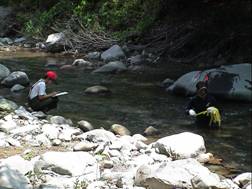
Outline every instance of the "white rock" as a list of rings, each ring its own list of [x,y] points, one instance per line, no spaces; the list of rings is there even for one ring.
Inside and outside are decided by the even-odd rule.
[[[84,142],[81,142],[75,145],[73,148],[74,151],[90,151],[94,149],[99,145],[97,144],[86,141],[82,141]]]
[[[6,132],[6,133],[11,131],[11,130],[16,128],[17,126],[17,124],[13,121],[11,116],[9,115],[4,118],[6,120],[0,120],[0,131]]]
[[[38,135],[36,137],[36,141],[41,145],[43,145],[47,147],[51,147],[51,143],[49,139],[43,134]]]
[[[243,186],[247,184],[251,183],[252,177],[252,173],[250,172],[245,172],[247,173],[243,173],[237,176],[233,179],[234,183],[235,183],[239,186]]]
[[[88,140],[95,143],[100,142],[111,142],[115,140],[116,140],[117,137],[111,132],[107,131],[103,129],[95,129],[90,131],[89,131],[78,136],[78,138],[84,140]]]
[[[49,165],[53,166],[53,171],[59,174],[63,175],[78,176],[90,173],[95,179],[98,174],[99,176],[99,170],[96,166],[96,162],[95,158],[88,153],[86,152],[47,152],[41,156],[41,160],[45,161]]]
[[[206,186],[209,188],[217,188],[222,183],[218,175],[210,172],[207,168],[201,165],[197,160],[193,159],[182,159],[184,160],[179,160],[166,163],[150,165],[149,166],[145,165],[140,167],[137,171],[135,179],[135,184],[138,186],[146,187],[149,189],[158,189],[156,188],[162,189],[171,188],[175,186],[179,188],[194,188],[200,189],[200,186],[204,186],[202,189]],[[228,188],[229,185],[225,185]]]
[[[21,147],[21,143],[17,140],[9,137],[9,138],[6,139],[6,143],[7,141],[11,146],[20,147]]]
[[[17,171],[11,169],[7,166],[1,166],[0,169],[0,188],[6,189],[4,188],[17,189],[32,189],[31,185],[29,183],[28,179],[20,173]]]
[[[197,157],[197,156],[206,152],[206,150],[203,137],[199,135],[193,133],[187,132],[186,132],[178,134],[162,138],[156,141],[152,146],[158,150],[161,154],[164,154],[174,159],[193,158]]]
[[[59,135],[59,131],[58,127],[57,129],[55,125],[51,124],[44,124],[42,127],[42,131],[44,135],[48,137],[50,140],[57,139]]]
[[[5,165],[9,167],[9,168],[13,170],[17,170],[19,172],[24,175],[30,171],[34,170],[33,169],[33,168],[32,164],[28,161],[24,159],[19,155],[16,155],[9,157],[3,160],[1,160],[1,166]]]
[[[148,140],[147,138],[140,134],[135,134],[132,136],[135,140],[144,142]]]

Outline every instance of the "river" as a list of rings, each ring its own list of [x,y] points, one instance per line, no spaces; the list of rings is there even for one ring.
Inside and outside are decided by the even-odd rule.
[[[193,120],[185,115],[184,110],[185,105],[188,99],[181,96],[174,96],[166,93],[158,84],[167,77],[175,78],[185,73],[188,67],[179,65],[168,65],[156,72],[144,74],[126,73],[114,75],[98,74],[92,74],[90,70],[83,70],[79,69],[73,70],[61,70],[54,66],[50,67],[57,71],[59,76],[58,85],[51,85],[47,90],[68,91],[69,95],[62,96],[57,110],[50,111],[51,115],[61,115],[72,120],[75,123],[81,120],[89,121],[96,128],[102,127],[108,129],[115,123],[121,124],[127,127],[133,133],[143,133],[144,129],[149,126],[153,126],[159,129],[162,133],[160,137],[174,134],[186,131],[197,133],[204,137],[207,151],[223,159],[226,165],[235,169],[239,172],[251,171],[251,111],[252,113],[251,103],[224,101],[218,101],[223,110],[223,116],[222,129],[218,130],[206,130],[196,128],[193,124]],[[59,58],[43,56],[16,56],[2,57],[2,59],[0,54],[0,64],[7,66],[11,71],[24,70],[33,83],[40,78],[46,69],[49,69],[44,65],[51,64],[71,64],[74,58]],[[25,90],[20,93],[11,93],[9,89],[0,87],[0,95],[15,102],[20,105],[24,105],[28,91],[29,90]],[[90,96],[84,95],[84,89],[94,85],[102,85],[108,87],[113,93],[109,96]]]

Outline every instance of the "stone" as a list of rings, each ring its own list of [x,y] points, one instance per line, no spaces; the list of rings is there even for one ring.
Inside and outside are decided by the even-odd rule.
[[[9,167],[5,165],[0,167],[0,188],[7,189],[7,188],[14,189],[32,189],[32,187],[29,182],[29,181],[24,175],[19,172],[15,170],[10,169]]]
[[[206,151],[204,140],[202,136],[193,133],[187,132],[183,132],[185,133],[181,133],[165,137],[158,140],[152,144],[152,147],[156,149],[160,154],[164,154],[173,159],[195,158],[199,156],[200,154],[204,154]]]
[[[9,69],[5,66],[1,64],[0,65],[0,81],[8,76],[10,73]]]
[[[5,86],[10,88],[16,84],[19,84],[24,86],[28,86],[29,82],[30,82],[28,77],[26,73],[21,71],[16,71],[14,72],[13,72],[6,77],[6,78],[2,80],[1,84]]]
[[[101,54],[101,59],[105,62],[113,61],[123,59],[121,58],[125,58],[125,54],[124,53],[119,45],[113,45],[112,47],[105,51]]]
[[[109,89],[103,86],[95,85],[97,86],[93,86],[88,88],[83,92],[86,94],[110,94],[111,92]]]
[[[131,134],[129,130],[125,127],[121,125],[117,124],[113,124],[111,127],[112,132],[113,132],[117,135],[123,136],[124,135],[130,135]]]
[[[93,71],[92,73],[111,73],[111,74],[115,73],[119,73],[127,71],[127,68],[122,62],[118,61],[112,61],[114,62],[110,62]]]
[[[77,123],[78,124],[78,128],[79,128],[84,132],[90,131],[94,129],[94,128],[91,123],[87,122],[89,121],[82,120]]]

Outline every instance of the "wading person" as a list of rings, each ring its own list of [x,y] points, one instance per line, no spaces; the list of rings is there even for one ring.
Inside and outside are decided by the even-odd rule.
[[[196,85],[196,95],[193,97],[191,99],[187,105],[186,109],[186,113],[191,116],[196,118],[196,125],[200,127],[202,127],[219,128],[221,124],[221,118],[216,99],[213,96],[208,94],[207,84],[203,81],[199,81]]]
[[[31,87],[28,98],[28,103],[31,108],[35,111],[41,111],[46,112],[57,107],[58,99],[57,97],[53,97],[58,93],[54,92],[47,94],[46,91],[46,86],[56,81],[57,77],[57,76],[56,72],[52,71],[47,71],[44,77],[44,78],[39,80]]]

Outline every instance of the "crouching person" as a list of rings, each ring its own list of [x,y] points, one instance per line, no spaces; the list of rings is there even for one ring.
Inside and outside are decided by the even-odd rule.
[[[57,76],[56,72],[52,71],[47,71],[44,77],[44,78],[39,80],[31,87],[28,98],[28,105],[35,111],[42,111],[46,113],[47,112],[52,109],[57,108],[58,98],[53,96],[57,95],[56,94],[56,92],[54,92],[47,94],[46,91],[46,86],[51,83],[56,82]]]

